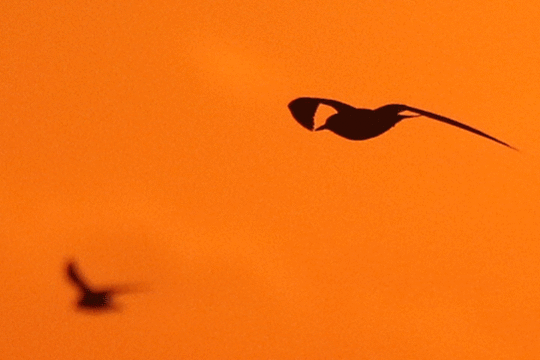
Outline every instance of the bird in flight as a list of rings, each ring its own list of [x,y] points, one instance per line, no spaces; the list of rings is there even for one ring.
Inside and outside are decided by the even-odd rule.
[[[95,310],[109,310],[114,309],[118,310],[118,306],[112,302],[112,296],[115,294],[134,292],[134,289],[128,286],[118,286],[110,288],[97,290],[90,287],[86,281],[81,276],[74,262],[70,261],[67,265],[66,271],[68,278],[80,291],[80,296],[76,306],[80,309]]]
[[[307,129],[312,131],[329,130],[345,138],[352,140],[363,140],[375,137],[382,134],[390,129],[403,119],[415,117],[423,116],[449,124],[491,140],[508,147],[517,150],[510,145],[483,132],[449,118],[426,111],[405,105],[397,104],[393,104],[385,105],[374,110],[357,108],[335,100],[320,98],[301,97],[294,100],[289,103],[288,107],[296,121]],[[330,116],[323,125],[315,129],[314,116],[317,109],[321,104],[330,106],[338,112]],[[402,113],[408,111],[416,115],[404,115]]]

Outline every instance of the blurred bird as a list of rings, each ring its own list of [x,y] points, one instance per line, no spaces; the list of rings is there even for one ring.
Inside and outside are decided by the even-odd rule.
[[[309,130],[316,131],[327,129],[345,138],[352,140],[363,140],[375,137],[382,134],[390,129],[403,119],[415,117],[423,116],[455,126],[491,140],[508,147],[517,150],[508,144],[489,135],[471,127],[440,115],[405,105],[397,104],[391,104],[380,107],[375,110],[356,108],[341,102],[334,100],[319,98],[300,97],[289,103],[288,107],[296,121]],[[330,116],[322,126],[314,129],[314,116],[317,109],[320,104],[327,105],[335,109],[337,113]],[[407,111],[417,114],[415,115],[403,115],[401,113]]]
[[[112,302],[112,295],[124,293],[135,292],[136,290],[129,286],[124,285],[106,289],[96,290],[91,288],[86,281],[82,279],[76,267],[75,263],[72,261],[68,263],[66,270],[68,278],[80,291],[80,297],[77,303],[78,308],[82,309],[99,310],[107,310],[114,309],[118,310],[118,306]]]

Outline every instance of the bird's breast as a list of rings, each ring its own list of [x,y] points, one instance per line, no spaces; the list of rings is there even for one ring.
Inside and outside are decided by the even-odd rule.
[[[341,136],[351,140],[363,140],[375,137],[389,130],[394,124],[383,121],[374,115],[373,111],[369,110],[359,109],[358,111],[347,113],[339,113],[332,116],[328,119],[327,129],[328,129]]]

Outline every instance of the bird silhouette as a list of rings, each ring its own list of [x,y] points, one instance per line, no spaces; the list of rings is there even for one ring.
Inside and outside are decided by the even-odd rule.
[[[80,290],[80,297],[77,303],[77,307],[80,309],[93,310],[117,310],[119,309],[118,305],[112,302],[112,296],[116,294],[126,293],[135,291],[131,286],[123,285],[105,289],[96,290],[91,288],[86,281],[82,278],[77,269],[76,265],[73,261],[69,261],[66,268],[68,279]]]
[[[307,129],[312,131],[329,130],[345,138],[352,140],[364,140],[372,138],[382,134],[390,129],[403,119],[415,117],[423,116],[449,124],[491,140],[508,147],[517,150],[508,144],[474,128],[443,116],[405,105],[397,104],[393,104],[385,105],[374,110],[357,108],[335,100],[320,98],[301,97],[294,100],[289,103],[288,107],[295,120]],[[330,116],[322,126],[314,129],[314,116],[316,111],[321,104],[327,105],[335,109],[337,113]],[[401,113],[406,111],[416,113],[415,115],[403,115]]]

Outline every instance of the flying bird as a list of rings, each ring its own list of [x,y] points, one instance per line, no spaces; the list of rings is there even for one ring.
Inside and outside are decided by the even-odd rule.
[[[76,306],[80,309],[95,310],[103,310],[118,309],[117,305],[112,302],[112,295],[133,292],[135,290],[128,286],[118,286],[110,288],[97,290],[91,288],[85,280],[81,276],[74,262],[72,261],[67,264],[67,268],[66,268],[68,279],[80,290],[80,296]]]
[[[423,116],[449,124],[491,140],[508,147],[517,150],[508,144],[474,128],[443,116],[439,115],[423,110],[405,105],[397,104],[393,104],[385,105],[374,110],[357,108],[335,100],[319,98],[302,97],[294,100],[289,103],[288,107],[296,121],[307,129],[312,131],[329,130],[345,138],[352,140],[364,140],[372,138],[382,134],[390,129],[403,119]],[[330,116],[323,125],[315,129],[314,116],[317,109],[321,104],[330,106],[338,112]],[[408,111],[416,115],[404,115],[402,113]]]

